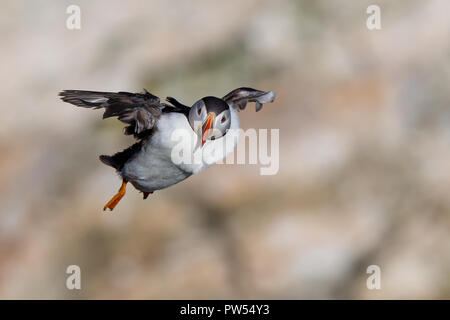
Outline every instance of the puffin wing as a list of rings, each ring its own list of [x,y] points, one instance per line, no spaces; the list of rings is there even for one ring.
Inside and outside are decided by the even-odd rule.
[[[129,135],[133,134],[138,138],[147,130],[152,129],[159,118],[164,108],[169,106],[161,103],[159,98],[151,94],[144,89],[145,93],[139,93],[119,92],[115,93],[111,92],[104,92],[77,90],[65,90],[59,93],[59,95],[63,101],[74,105],[80,107],[97,109],[104,108],[103,119],[111,117],[118,117],[119,120],[129,125],[124,128],[124,134]]]
[[[245,87],[241,87],[234,90],[229,93],[223,97],[224,102],[225,101],[236,110],[239,111],[245,109],[248,102],[255,102],[256,106],[256,112],[262,109],[263,104],[270,103],[274,101],[276,94],[272,91],[267,91],[267,92]]]

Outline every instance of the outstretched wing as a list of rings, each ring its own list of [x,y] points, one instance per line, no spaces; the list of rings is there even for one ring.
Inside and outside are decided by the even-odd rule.
[[[59,93],[62,100],[76,106],[95,109],[106,108],[102,118],[117,117],[121,121],[130,125],[124,128],[124,134],[130,135],[132,134],[139,138],[146,130],[152,129],[164,109],[167,105],[161,103],[158,97],[151,94],[144,89],[145,93],[138,93],[120,92],[116,93],[110,92],[103,92],[76,90],[65,90]]]
[[[231,106],[238,111],[245,109],[248,102],[256,102],[256,112],[262,109],[263,104],[273,102],[276,96],[274,92],[270,91],[266,92],[250,88],[245,87],[241,87],[234,90],[229,93],[223,97],[223,100],[227,102]]]

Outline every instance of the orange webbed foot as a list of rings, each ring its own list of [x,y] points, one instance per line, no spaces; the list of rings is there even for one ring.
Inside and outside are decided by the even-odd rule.
[[[127,182],[125,181],[123,181],[121,186],[117,194],[104,206],[103,210],[109,209],[112,211],[115,207],[120,201],[125,194],[126,190],[126,186]]]

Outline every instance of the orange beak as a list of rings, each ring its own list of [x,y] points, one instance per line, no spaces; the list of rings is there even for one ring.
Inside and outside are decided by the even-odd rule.
[[[215,114],[210,112],[211,113],[208,113],[207,117],[203,123],[202,128],[202,140],[201,145],[202,147],[205,143],[209,135],[209,133],[212,128],[213,122],[214,124]]]

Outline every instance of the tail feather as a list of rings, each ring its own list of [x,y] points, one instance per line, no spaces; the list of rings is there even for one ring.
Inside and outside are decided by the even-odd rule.
[[[106,165],[110,166],[118,170],[120,169],[120,167],[119,163],[115,162],[113,157],[112,156],[104,155],[100,155],[99,158],[100,161]]]
[[[118,152],[111,156],[105,155],[101,155],[99,158],[100,161],[105,164],[114,168],[118,171],[120,171],[128,160],[134,155],[141,150],[142,145],[142,141],[140,141],[126,149],[120,152]]]

